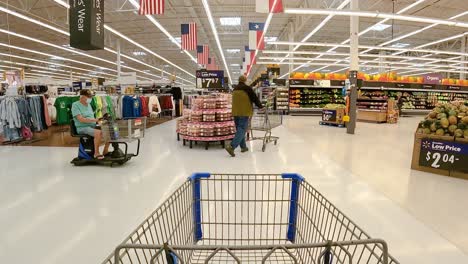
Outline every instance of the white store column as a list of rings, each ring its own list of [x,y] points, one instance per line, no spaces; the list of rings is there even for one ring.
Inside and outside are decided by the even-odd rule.
[[[120,41],[118,38],[117,43],[117,74],[118,80],[120,80],[121,74],[121,54]]]
[[[463,36],[461,40],[461,53],[466,53],[467,47],[466,49],[467,41],[467,36]],[[464,68],[461,68],[460,73],[460,79],[463,80],[464,80],[466,76]],[[465,61],[466,58],[467,57],[462,55],[461,57],[461,61]],[[463,63],[459,66],[464,67],[465,67],[465,64]]]
[[[387,55],[385,54],[387,53],[383,50],[382,49],[379,53],[380,57],[379,55],[379,73],[382,73],[386,71],[385,64],[385,58],[383,56]]]
[[[356,110],[357,100],[357,77],[359,69],[358,45],[359,35],[358,37],[359,27],[359,16],[351,16],[350,19],[350,71],[349,75],[350,85],[350,101],[349,114],[350,120],[347,125],[347,134],[354,134],[356,125],[357,114]],[[359,11],[358,0],[351,0],[351,11]]]
[[[294,42],[294,25],[292,21],[290,24],[289,35],[288,37],[290,42]],[[290,58],[289,61],[290,62],[288,72],[290,72],[291,73],[294,68],[292,64],[293,62],[292,58],[291,60]],[[291,45],[289,45],[289,51],[293,51],[293,46]],[[293,55],[291,54],[289,54],[289,57],[293,57]],[[288,78],[289,80],[289,75]]]

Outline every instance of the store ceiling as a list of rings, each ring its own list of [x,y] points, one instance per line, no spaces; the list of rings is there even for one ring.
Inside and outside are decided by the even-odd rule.
[[[193,75],[198,66],[187,54],[183,53],[166,35],[144,16],[139,16],[131,2],[124,0],[105,0],[105,24],[167,59]],[[248,22],[265,22],[267,14],[255,13],[255,0],[208,0],[232,78],[238,78],[240,68],[234,64],[242,64],[243,48],[248,42]],[[180,37],[180,23],[197,22],[199,44],[210,44],[211,54],[224,69],[202,1],[188,0],[166,0],[166,13],[162,16],[153,16],[173,37]],[[114,70],[104,70],[93,66],[67,61],[53,60],[49,57],[0,45],[0,53],[8,54],[73,66],[98,72],[103,71],[109,74],[105,79],[114,78],[116,67],[115,63],[104,62],[8,34],[3,31],[0,35],[0,43],[7,44],[64,57]],[[12,10],[61,29],[68,31],[67,16],[67,9],[53,0],[0,0],[0,6]],[[64,47],[68,44],[68,36],[64,35],[17,17],[0,12],[0,29],[21,34]],[[280,40],[289,41],[289,23],[304,24],[294,35],[294,41],[300,41],[322,22],[326,16],[299,16],[284,14],[275,14],[267,33],[266,37],[276,37]],[[466,0],[425,0],[402,14],[445,19],[468,11]],[[385,23],[390,26],[382,31],[370,31],[360,37],[360,45],[377,45],[422,28],[429,24],[391,20]],[[168,73],[173,73],[187,80],[194,81],[192,76],[150,54],[135,56],[134,52],[143,51],[134,45],[106,31],[106,46],[115,49],[119,38],[122,52],[148,64],[164,70]],[[349,17],[335,16],[330,20],[307,41],[314,42],[341,43],[349,37]],[[387,45],[390,46],[397,43],[408,44],[408,48],[435,41],[466,32],[463,28],[436,26],[425,31]],[[394,13],[418,1],[414,0],[359,0],[360,9],[390,13]],[[288,0],[283,2],[286,8],[294,8],[306,6],[310,8],[336,8],[345,0]],[[139,70],[137,74],[141,80],[158,80],[161,75],[160,71],[124,58],[124,65]],[[454,39],[424,48],[434,49],[460,51],[460,39]],[[5,55],[0,55],[0,66],[7,65],[6,60],[35,66],[50,67],[47,63],[29,61],[23,58],[10,58]],[[112,62],[116,62],[116,55],[108,51],[91,51],[86,53]],[[221,26],[220,17],[241,17],[241,26]],[[380,20],[370,18],[360,18],[360,30],[364,30]],[[330,48],[324,47],[302,47],[298,50],[318,51],[323,52]],[[267,50],[284,49],[288,46],[267,45]],[[66,75],[70,68],[56,67],[50,70],[63,70],[59,74]],[[336,71],[343,67],[332,66],[322,69],[326,71]],[[228,49],[241,49],[239,54],[225,52]],[[309,66],[299,70],[316,70],[320,66]],[[431,58],[452,58],[457,56],[436,55]],[[468,21],[468,14],[457,18],[460,21]],[[281,73],[288,73],[288,65],[283,65]],[[255,66],[253,73],[263,69],[262,66]],[[338,48],[335,52],[348,52],[348,49]],[[83,70],[74,69],[73,71],[83,73]],[[134,71],[125,67],[122,71]],[[15,65],[20,68],[25,65]],[[407,54],[414,56],[419,54]]]

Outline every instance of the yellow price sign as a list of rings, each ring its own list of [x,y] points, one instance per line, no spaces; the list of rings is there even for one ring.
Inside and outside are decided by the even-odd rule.
[[[345,122],[349,122],[350,121],[350,117],[348,115],[344,115],[346,116],[343,116],[343,121]]]

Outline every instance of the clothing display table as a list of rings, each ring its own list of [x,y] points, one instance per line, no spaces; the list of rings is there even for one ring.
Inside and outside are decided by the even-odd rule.
[[[199,141],[205,143],[205,149],[209,148],[210,143],[216,142],[220,142],[221,146],[225,147],[225,141],[234,138],[235,130],[235,125],[233,121],[230,102],[231,102],[231,96],[227,94],[218,94],[216,95],[205,96],[193,99],[192,105],[192,109],[184,111],[183,116],[177,122],[177,139],[179,142],[182,137],[184,147],[188,141],[190,148],[193,148],[193,144],[197,145]]]

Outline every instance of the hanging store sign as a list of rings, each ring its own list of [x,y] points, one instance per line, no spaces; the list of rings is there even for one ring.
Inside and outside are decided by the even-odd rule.
[[[443,78],[444,77],[440,74],[427,74],[423,76],[423,83],[428,84],[436,84],[436,85],[441,83]]]
[[[299,85],[308,85],[313,86],[314,84],[314,80],[304,80],[296,79],[298,80],[290,79],[289,82],[290,86]]]
[[[104,0],[71,0],[70,3],[69,16],[70,46],[82,50],[93,50],[104,49]]]
[[[201,70],[197,70],[196,72],[197,84],[197,88],[224,88],[224,71],[213,71]]]
[[[419,160],[419,165],[436,169],[461,171],[468,172],[468,145],[460,142],[455,142],[438,140],[428,139],[423,139],[421,142],[421,148]]]
[[[314,82],[314,86],[317,87],[330,87],[331,85],[331,81],[329,80],[315,80]]]

